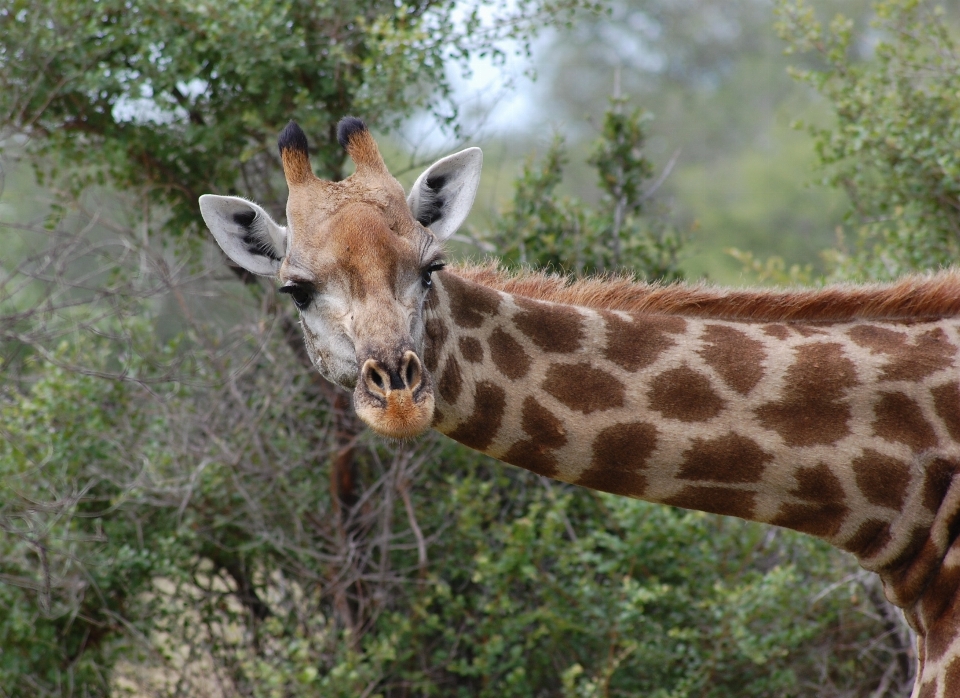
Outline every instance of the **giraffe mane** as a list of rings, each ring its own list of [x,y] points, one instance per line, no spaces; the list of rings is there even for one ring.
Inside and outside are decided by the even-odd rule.
[[[677,283],[669,284],[636,282],[625,276],[608,275],[597,278],[578,279],[560,274],[529,270],[507,271],[495,263],[452,266],[448,269],[461,278],[504,292],[533,299],[597,309],[643,312],[720,319],[771,322],[779,321],[840,322],[861,319],[888,320],[925,319],[960,316],[960,269],[951,269],[935,273],[911,275],[889,284],[837,284],[819,288],[769,289],[729,289],[702,283]]]

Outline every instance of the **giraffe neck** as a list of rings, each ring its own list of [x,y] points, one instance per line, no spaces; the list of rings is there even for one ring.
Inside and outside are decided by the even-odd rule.
[[[861,565],[880,574],[887,596],[904,611],[920,638],[921,670],[917,685],[949,682],[960,696],[960,545],[954,546],[960,523],[960,389],[960,316],[922,322],[867,320],[827,323],[744,322],[666,314],[632,313],[548,303],[498,291],[444,272],[428,307],[426,364],[437,382],[436,429],[471,448],[548,477],[622,495],[787,527],[813,535],[856,555]]]

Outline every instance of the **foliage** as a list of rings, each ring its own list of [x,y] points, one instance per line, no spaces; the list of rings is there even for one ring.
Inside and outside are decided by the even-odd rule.
[[[875,31],[879,37],[872,60],[857,62],[852,54],[857,38],[850,20],[839,14],[825,27],[806,3],[782,1],[780,5],[778,29],[792,52],[814,52],[824,64],[820,69],[794,70],[797,78],[811,85],[826,98],[837,120],[828,127],[811,127],[826,183],[842,188],[850,197],[849,223],[856,231],[852,250],[838,250],[830,256],[837,276],[879,279],[889,279],[906,272],[955,263],[960,256],[960,46],[943,8],[925,0],[883,0],[876,3]]]
[[[567,159],[563,139],[555,137],[538,167],[530,160],[515,184],[512,208],[501,216],[493,240],[497,255],[509,263],[542,267],[578,275],[611,272],[623,272],[650,279],[675,280],[681,276],[677,265],[682,239],[676,230],[660,217],[642,216],[646,202],[660,184],[650,182],[653,172],[651,163],[644,155],[647,115],[640,109],[625,114],[623,99],[615,99],[605,114],[601,134],[588,161],[597,171],[602,198],[597,208],[557,193]]]
[[[749,272],[761,283],[770,283],[782,286],[795,286],[812,285],[815,279],[811,265],[801,266],[795,263],[788,268],[782,256],[776,255],[761,259],[752,252],[740,250],[736,248],[729,248],[727,253],[743,265],[744,270]]]
[[[723,253],[732,246],[762,255],[781,255],[791,264],[812,264],[817,275],[827,268],[818,254],[835,241],[835,228],[843,222],[844,194],[812,182],[815,160],[808,133],[791,130],[789,122],[798,119],[820,124],[828,117],[824,104],[784,72],[792,62],[806,69],[819,67],[816,56],[783,56],[783,44],[771,30],[774,3],[764,0],[610,0],[607,15],[581,16],[569,30],[557,33],[540,70],[546,84],[538,89],[538,103],[552,121],[563,123],[571,152],[577,154],[591,135],[576,127],[587,113],[599,122],[609,93],[631,94],[631,105],[642,105],[656,117],[648,125],[647,155],[659,169],[674,160],[674,169],[661,188],[657,200],[669,202],[671,217],[687,239],[681,264],[686,278],[705,278],[732,285],[754,282],[756,277]],[[858,29],[866,25],[871,13],[869,0],[814,0],[820,12],[844,11]],[[585,191],[593,175],[570,166],[565,178],[578,192]],[[855,42],[854,53],[863,54],[869,43]]]
[[[0,575],[4,609],[0,616],[0,695],[46,695],[56,686],[78,686],[97,695],[109,690],[109,674],[102,670],[113,663],[120,649],[111,637],[129,626],[149,627],[147,608],[132,614],[131,602],[157,577],[171,574],[183,563],[188,549],[171,535],[169,523],[148,508],[138,509],[136,518],[128,516],[139,495],[127,485],[143,476],[141,457],[161,426],[149,412],[132,409],[132,393],[124,383],[106,381],[46,364],[27,394],[0,394],[0,481],[6,494],[0,504]],[[65,342],[55,354],[62,361],[69,354],[89,356],[91,345],[68,346]]]
[[[788,621],[777,611],[823,569],[825,547],[801,538],[770,537],[760,526],[722,522],[714,517],[561,487],[536,477],[505,472],[490,476],[483,467],[449,482],[451,511],[458,534],[436,547],[469,555],[457,565],[443,568],[425,596],[426,627],[444,633],[436,648],[453,677],[435,684],[459,686],[438,695],[488,696],[591,695],[791,695],[797,691],[795,669],[820,651],[810,639],[838,630],[855,634],[866,628],[837,615],[846,600],[838,596]],[[769,555],[765,569],[751,569],[751,555]],[[505,520],[503,510],[518,512]]]
[[[344,153],[335,140],[335,124],[344,115],[361,114],[373,125],[387,130],[417,108],[426,108],[445,124],[456,125],[457,107],[451,96],[451,64],[465,68],[472,55],[503,55],[498,45],[507,38],[529,39],[536,28],[580,4],[575,0],[524,0],[506,5],[496,0],[481,0],[463,5],[446,0],[395,3],[391,0],[338,0],[320,3],[309,0],[224,0],[204,2],[158,0],[46,1],[2,0],[0,8],[0,130],[27,136],[30,153],[53,155],[67,165],[68,184],[75,195],[89,184],[110,181],[121,189],[145,188],[152,202],[169,206],[166,233],[200,232],[197,198],[207,192],[242,193],[278,211],[282,210],[282,180],[275,145],[277,135],[289,119],[296,119],[308,133],[321,176],[337,179],[343,175]],[[47,183],[58,181],[48,172]]]

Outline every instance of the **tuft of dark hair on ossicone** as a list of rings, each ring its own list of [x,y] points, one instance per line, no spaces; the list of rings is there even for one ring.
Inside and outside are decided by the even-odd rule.
[[[295,121],[291,120],[282,131],[278,138],[278,146],[281,156],[285,150],[290,150],[300,152],[308,156],[309,154],[307,137],[303,131]]]
[[[337,128],[337,138],[340,146],[346,149],[352,137],[356,134],[367,130],[367,126],[361,119],[350,116],[346,116],[339,121]]]

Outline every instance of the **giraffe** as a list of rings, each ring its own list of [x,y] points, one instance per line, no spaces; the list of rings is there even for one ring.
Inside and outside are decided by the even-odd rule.
[[[464,221],[475,197],[483,161],[476,147],[442,158],[418,177],[408,197],[387,168],[365,123],[348,116],[339,123],[338,140],[357,166],[354,174],[340,182],[322,181],[311,170],[306,136],[292,120],[277,141],[289,191],[284,228],[256,204],[238,197],[205,195],[199,199],[203,218],[228,258],[254,274],[276,277],[299,310],[307,352],[320,374],[352,392],[357,414],[375,431],[391,439],[415,437],[431,427],[472,449],[548,477],[615,494],[771,524],[817,536],[856,556],[860,565],[880,575],[887,598],[901,608],[917,636],[918,669],[913,698],[960,696],[960,412],[960,271],[910,277],[891,285],[835,285],[816,290],[727,290],[698,285],[651,285],[615,278],[576,281],[539,273],[508,274],[494,265],[446,267],[442,244]]]

